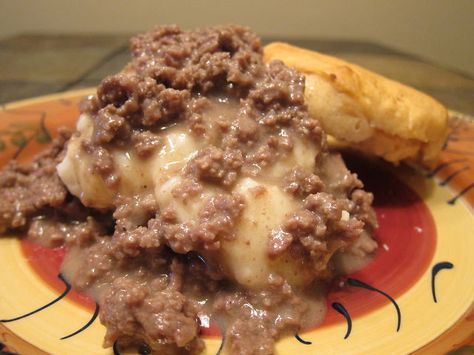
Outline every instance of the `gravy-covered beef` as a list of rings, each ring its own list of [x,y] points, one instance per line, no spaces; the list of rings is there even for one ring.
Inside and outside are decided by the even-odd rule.
[[[69,245],[62,270],[74,287],[93,296],[101,307],[101,321],[107,328],[104,346],[127,346],[144,344],[157,354],[199,353],[205,345],[199,336],[199,327],[214,321],[225,334],[226,350],[233,354],[272,354],[277,338],[319,324],[325,315],[324,282],[339,273],[331,259],[349,253],[366,260],[377,245],[370,236],[377,226],[370,193],[365,192],[361,181],[348,171],[339,155],[328,151],[324,134],[316,118],[310,116],[304,104],[304,77],[278,60],[264,65],[259,38],[248,29],[236,26],[220,26],[188,31],[170,26],[156,28],[131,40],[132,59],[120,73],[105,78],[95,93],[83,103],[76,133],[71,137],[65,150],[61,149],[67,139],[28,168],[21,168],[13,163],[0,174],[0,194],[7,202],[0,206],[0,230],[28,228],[36,241]],[[64,208],[69,202],[80,206],[73,224],[48,211]]]
[[[27,166],[20,166],[16,161],[12,161],[0,172],[0,233],[8,229],[20,229],[24,228],[28,225],[31,218],[38,216],[45,212],[49,209],[53,209],[63,204],[67,195],[67,189],[59,178],[56,172],[56,166],[61,160],[61,155],[65,143],[69,138],[70,134],[62,131],[59,137],[48,151],[37,157],[32,163]]]

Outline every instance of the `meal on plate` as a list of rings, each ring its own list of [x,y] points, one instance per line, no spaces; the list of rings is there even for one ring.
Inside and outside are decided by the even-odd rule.
[[[319,324],[325,317],[324,286],[334,277],[364,267],[377,247],[373,234],[377,227],[372,194],[363,190],[363,183],[347,169],[340,155],[329,150],[324,129],[339,139],[356,143],[366,150],[394,161],[411,158],[426,162],[434,160],[446,131],[446,110],[430,98],[357,67],[344,67],[346,63],[327,57],[328,64],[319,60],[320,55],[278,43],[262,49],[259,38],[245,27],[219,26],[187,31],[168,25],[137,36],[130,41],[132,59],[120,72],[103,79],[95,94],[83,101],[75,133],[61,130],[52,147],[25,167],[12,160],[0,173],[0,233],[16,233],[45,246],[66,246],[67,252],[61,271],[74,288],[93,297],[100,306],[100,319],[107,329],[104,347],[146,345],[156,354],[199,353],[205,348],[199,330],[214,322],[225,336],[225,350],[232,354],[272,354],[276,339]]]

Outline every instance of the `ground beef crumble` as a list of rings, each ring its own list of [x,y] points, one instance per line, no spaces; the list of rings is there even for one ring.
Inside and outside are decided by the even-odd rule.
[[[70,133],[65,131],[61,131],[59,138],[55,140],[53,146],[45,153],[37,157],[32,163],[27,166],[20,166],[13,160],[4,168],[0,174],[0,199],[2,202],[0,206],[0,233],[8,229],[18,229],[26,227],[30,218],[40,215],[49,208],[59,207],[65,201],[67,194],[67,189],[56,174],[56,166],[60,161],[62,157],[61,155],[65,142],[69,139]]]
[[[308,322],[308,302],[304,300],[306,290],[292,286],[277,273],[269,275],[266,289],[251,290],[233,283],[212,256],[222,248],[222,244],[235,238],[235,228],[245,209],[245,197],[232,190],[242,177],[265,177],[271,166],[294,155],[298,138],[310,139],[318,153],[312,162],[316,168],[308,169],[297,165],[288,170],[276,185],[301,204],[290,213],[268,234],[267,254],[275,260],[287,252],[310,262],[312,277],[317,281],[335,276],[329,260],[335,252],[350,248],[362,233],[372,233],[377,226],[371,194],[364,191],[362,182],[347,170],[339,155],[328,152],[324,133],[316,118],[309,116],[304,101],[304,76],[276,61],[264,65],[259,37],[248,29],[237,26],[219,26],[184,32],[176,26],[158,27],[133,38],[130,43],[132,58],[122,72],[105,78],[99,86],[96,93],[81,105],[81,111],[92,118],[93,134],[81,142],[81,150],[90,158],[92,172],[101,177],[109,190],[115,191],[112,208],[106,211],[87,208],[69,193],[57,174],[56,165],[63,159],[65,146],[70,134],[62,131],[50,150],[25,167],[12,162],[0,174],[0,231],[26,231],[32,240],[52,246],[67,244],[70,250],[63,267],[75,288],[93,295],[102,308],[100,318],[107,330],[103,346],[110,347],[117,341],[121,346],[146,345],[155,354],[200,353],[205,347],[199,336],[200,315],[209,314],[225,320],[226,349],[233,354],[273,354],[276,339],[284,334],[297,331]],[[163,138],[158,133],[181,123],[194,139],[206,142],[205,146],[194,153],[180,174],[180,183],[172,189],[171,196],[185,204],[202,196],[201,206],[193,220],[180,221],[177,209],[170,206],[160,206],[155,195],[149,191],[134,195],[118,193],[122,180],[112,153],[114,149],[129,149],[141,160],[151,159],[164,146]],[[268,193],[262,185],[251,188],[255,196]],[[211,195],[202,195],[208,185],[217,191]]]
[[[137,340],[143,341],[160,354],[176,354],[176,346],[190,353],[199,353],[203,348],[203,341],[198,338],[199,329],[198,316],[198,305],[181,293],[183,278],[184,266],[176,259],[171,261],[170,269],[171,279],[168,283],[162,282],[155,282],[150,286],[145,286],[139,282],[140,278],[116,278],[104,297],[104,304],[101,315],[101,321],[108,327],[104,342],[105,346],[110,347],[119,337],[122,344],[137,343]]]

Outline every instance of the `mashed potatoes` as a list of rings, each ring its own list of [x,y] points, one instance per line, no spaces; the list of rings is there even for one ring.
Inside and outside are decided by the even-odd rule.
[[[251,288],[264,288],[271,273],[281,274],[293,285],[303,285],[309,283],[315,275],[308,271],[308,262],[297,257],[293,257],[287,252],[277,258],[270,258],[267,252],[268,236],[279,227],[285,216],[297,208],[301,201],[283,190],[283,182],[286,174],[296,166],[309,171],[314,170],[317,155],[320,149],[317,143],[306,137],[296,136],[293,140],[293,149],[268,166],[257,166],[259,173],[239,176],[231,187],[227,188],[210,183],[204,183],[199,194],[183,201],[181,197],[172,192],[183,184],[182,172],[199,151],[209,145],[210,141],[219,144],[220,133],[216,120],[232,123],[238,113],[239,106],[235,103],[212,101],[211,105],[204,111],[203,118],[208,127],[206,133],[211,139],[200,139],[188,131],[186,123],[178,123],[153,134],[161,143],[159,148],[148,159],[142,159],[129,149],[122,147],[113,147],[108,149],[114,162],[115,172],[120,179],[119,185],[109,188],[104,180],[93,168],[93,158],[81,147],[83,142],[91,140],[94,128],[92,116],[85,113],[80,116],[77,126],[77,134],[70,140],[65,158],[58,166],[58,174],[70,192],[78,197],[85,206],[102,209],[114,209],[113,197],[117,194],[132,196],[153,194],[160,210],[172,208],[176,211],[178,223],[197,221],[199,212],[203,207],[204,201],[221,192],[241,194],[245,206],[240,217],[234,225],[233,239],[223,241],[220,250],[210,256],[223,267],[227,276],[243,286]]]

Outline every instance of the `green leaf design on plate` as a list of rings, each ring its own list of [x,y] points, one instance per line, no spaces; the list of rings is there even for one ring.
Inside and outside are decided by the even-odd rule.
[[[36,139],[37,142],[43,144],[49,143],[52,140],[51,135],[45,123],[46,116],[47,115],[43,114],[40,120],[39,128],[37,132]]]
[[[449,352],[448,355],[470,355],[474,354],[474,346],[470,345],[466,345],[468,346],[464,346],[456,350]]]
[[[0,130],[0,151],[6,150],[8,143],[22,149],[33,139],[40,144],[46,144],[52,142],[52,137],[48,129],[45,124],[46,115],[44,113],[39,121],[36,124],[28,122],[16,122],[9,125],[9,129],[4,129]]]
[[[27,144],[28,140],[27,139],[23,132],[19,131],[13,134],[10,139],[11,144],[12,144],[18,147],[23,147]]]
[[[36,136],[36,142],[40,143],[41,144],[45,144],[50,142],[51,140],[51,139],[50,135],[43,131],[40,131]]]

